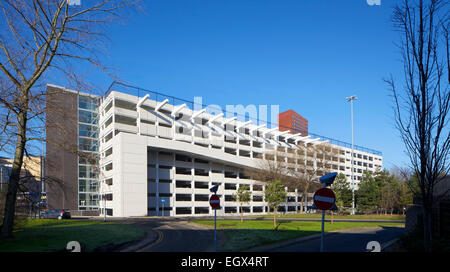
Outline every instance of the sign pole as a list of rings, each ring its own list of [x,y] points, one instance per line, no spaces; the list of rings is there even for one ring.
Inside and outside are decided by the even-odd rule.
[[[220,206],[220,198],[216,195],[218,188],[219,184],[218,184],[209,189],[213,193],[214,193],[210,198],[210,205],[213,210],[214,208],[214,252],[217,252],[217,245],[216,228],[216,224],[217,210]]]
[[[323,252],[324,248],[324,230],[325,214],[325,210],[322,210],[322,214],[321,231],[321,237],[320,252]],[[324,183],[323,188],[327,187],[326,186]]]
[[[216,231],[216,218],[217,208],[215,208],[214,211],[214,251],[217,252],[217,246]]]
[[[326,211],[322,210],[322,224],[321,233],[321,237],[320,252],[323,252],[324,246],[324,226],[325,212]]]

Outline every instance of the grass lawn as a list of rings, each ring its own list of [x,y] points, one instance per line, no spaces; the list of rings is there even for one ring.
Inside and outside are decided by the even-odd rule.
[[[279,221],[278,231],[273,231],[273,221],[263,221],[247,220],[242,223],[237,220],[229,221],[220,219],[217,223],[217,229],[222,229],[227,239],[221,250],[226,251],[240,251],[254,247],[287,240],[291,239],[320,233],[321,229],[321,222],[284,221]],[[325,232],[340,229],[359,227],[396,226],[404,226],[404,224],[398,223],[371,223],[349,222],[334,222],[333,224],[329,223],[325,223]],[[209,221],[193,220],[191,222],[214,227],[214,220]]]
[[[349,215],[334,215],[333,218],[336,219],[359,219],[386,220],[405,220],[405,216],[403,215]],[[316,213],[318,214],[285,214],[277,215],[278,218],[308,218],[321,219],[321,213]],[[253,218],[273,218],[273,215],[269,214],[267,215],[253,216]],[[328,214],[327,213],[326,218],[326,219],[330,219],[332,215]]]
[[[69,241],[78,241],[83,246],[85,251],[92,251],[99,247],[114,244],[119,244],[143,238],[146,232],[135,226],[110,222],[106,222],[89,220],[76,220],[72,219],[68,220],[46,219],[27,219],[25,220],[18,220],[13,233],[14,238],[10,240],[0,240],[0,252],[43,252],[64,250]]]

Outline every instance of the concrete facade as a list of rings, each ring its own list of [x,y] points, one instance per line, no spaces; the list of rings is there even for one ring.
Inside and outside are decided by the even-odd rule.
[[[248,173],[260,167],[261,161],[270,158],[284,163],[291,169],[297,171],[316,165],[317,154],[310,154],[298,147],[326,144],[321,139],[301,136],[274,128],[267,128],[193,110],[188,106],[181,104],[172,105],[168,101],[152,94],[148,97],[113,90],[103,97],[98,97],[99,105],[95,112],[98,119],[95,124],[87,124],[99,128],[96,140],[98,150],[90,152],[98,156],[98,165],[95,166],[98,179],[92,177],[91,182],[98,180],[99,188],[88,193],[98,199],[90,208],[99,210],[101,214],[118,217],[163,215],[168,216],[192,216],[213,215],[214,211],[209,207],[210,187],[220,183],[218,192],[221,202],[221,207],[217,212],[218,216],[239,214],[238,205],[231,197],[242,184],[249,185],[252,196],[251,202],[244,204],[244,214],[267,214],[267,204],[264,199],[265,182],[253,179]],[[343,172],[350,180],[351,168],[351,149],[329,143],[330,149],[335,151],[329,160],[329,172]],[[364,169],[373,172],[382,167],[382,154],[360,151],[355,151],[355,183],[358,183]],[[279,212],[295,213],[300,209],[301,192],[286,188],[288,195],[286,202],[279,206]],[[80,187],[85,178],[79,175],[83,165],[79,164],[80,168],[67,179]],[[79,144],[76,139],[87,138],[79,132],[67,140]],[[70,191],[70,196],[74,199],[83,194],[80,190]],[[79,209],[82,203],[80,199],[73,209]],[[80,158],[76,156],[70,160],[77,162]],[[76,124],[83,124],[78,120],[71,120]],[[80,145],[76,148],[80,153]]]

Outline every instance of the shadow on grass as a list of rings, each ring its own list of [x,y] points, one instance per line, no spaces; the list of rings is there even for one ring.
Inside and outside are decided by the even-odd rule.
[[[44,252],[65,251],[68,242],[72,241],[76,241],[80,243],[84,251],[93,251],[99,248],[112,248],[117,244],[121,244],[139,239],[145,236],[145,231],[133,226],[122,224],[87,221],[83,220],[83,222],[72,220],[63,221],[59,220],[55,221],[47,220],[31,220],[28,222],[22,222],[14,232],[13,239],[5,240],[0,240],[0,252]]]
[[[296,238],[304,237],[315,234],[320,233],[319,231],[300,230],[284,229],[279,227],[284,223],[280,223],[275,230],[269,229],[227,229],[223,230],[227,238],[226,242],[221,249],[221,251],[241,251],[246,250],[252,248],[285,241],[290,240]]]

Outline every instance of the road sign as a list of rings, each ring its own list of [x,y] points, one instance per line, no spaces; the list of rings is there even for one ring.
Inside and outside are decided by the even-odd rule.
[[[164,203],[165,201],[164,197],[163,199],[162,197],[161,202]]]
[[[334,193],[331,189],[327,188],[324,187],[316,191],[313,198],[315,206],[319,209],[322,210],[328,210],[332,208],[334,206],[336,198]]]
[[[209,202],[210,202],[210,206],[214,209],[215,209],[219,208],[220,204],[220,198],[215,194],[211,196]]]

